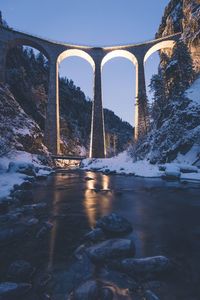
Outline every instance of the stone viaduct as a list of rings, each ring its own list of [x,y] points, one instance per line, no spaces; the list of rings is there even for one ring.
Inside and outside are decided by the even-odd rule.
[[[94,80],[94,93],[91,128],[90,153],[90,157],[95,158],[102,158],[106,156],[105,149],[104,119],[103,112],[102,97],[101,76],[102,68],[106,62],[115,57],[124,57],[131,61],[136,67],[136,90],[135,113],[135,141],[146,132],[148,127],[147,96],[146,97],[145,75],[144,64],[150,55],[156,51],[164,49],[172,49],[177,41],[180,39],[180,33],[154,40],[145,42],[141,44],[133,44],[117,46],[103,47],[94,47],[75,45],[46,40],[42,38],[8,28],[0,27],[0,81],[5,82],[6,64],[6,60],[7,54],[10,48],[15,47],[19,45],[24,46],[30,46],[40,51],[45,55],[49,62],[49,83],[48,98],[45,129],[45,142],[50,151],[54,154],[59,154],[60,150],[59,104],[58,65],[66,58],[72,56],[77,56],[81,57],[89,62],[93,68]]]

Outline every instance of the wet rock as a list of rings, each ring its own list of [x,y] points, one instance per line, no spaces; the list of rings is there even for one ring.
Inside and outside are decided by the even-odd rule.
[[[25,213],[35,213],[39,212],[47,207],[47,204],[43,202],[39,203],[27,205],[24,205],[23,207],[18,210]]]
[[[87,281],[82,284],[67,297],[68,300],[95,300],[99,299],[104,300],[118,300],[122,299],[126,300],[130,300],[132,299],[129,294],[127,290],[122,290],[118,288],[118,287],[111,283],[107,283],[99,280],[98,281],[92,280],[88,280],[90,281]]]
[[[20,299],[20,297],[24,295],[31,289],[32,285],[27,283],[21,283],[7,282],[4,282],[0,283],[0,300],[13,300]]]
[[[24,260],[18,260],[14,262],[10,265],[10,266],[7,273],[7,278],[12,281],[17,282],[25,282],[29,281],[34,271],[34,269],[29,262],[28,262]]]
[[[13,197],[19,200],[20,200],[21,203],[24,204],[33,202],[33,192],[29,190],[17,190],[12,193]]]
[[[30,163],[16,162],[10,162],[8,168],[8,172],[15,172],[24,174],[28,176],[34,176],[35,178],[36,174],[34,165]]]
[[[133,241],[128,239],[111,239],[97,244],[86,249],[86,253],[87,253],[92,262],[97,263],[105,261],[109,259],[132,257],[135,255],[135,246]]]
[[[106,235],[112,237],[125,235],[131,232],[132,232],[133,229],[131,223],[126,219],[125,218],[114,213],[113,212],[112,214],[105,216],[98,220],[96,224],[96,228],[101,228]]]
[[[22,217],[22,213],[18,212],[12,212],[10,213],[5,214],[1,216],[0,217],[0,224],[2,224],[11,225],[16,223],[19,222],[20,218]]]
[[[83,238],[83,240],[87,241],[96,242],[102,240],[106,239],[105,238],[105,235],[102,229],[101,228],[97,228],[93,230],[86,234]]]
[[[20,185],[20,188],[23,190],[29,190],[33,188],[33,183],[28,181],[26,181],[24,182]]]
[[[27,226],[21,224],[17,224],[14,228],[7,228],[0,230],[0,244],[4,244],[12,242],[25,236],[28,231],[27,228]]]
[[[85,179],[86,181],[95,180],[93,178],[86,176]]]
[[[147,300],[159,300],[159,299],[154,293],[149,290],[148,289],[145,293],[145,295],[144,299]]]
[[[37,233],[36,236],[37,239],[41,239],[47,235],[51,230],[53,226],[53,224],[49,222],[45,222],[44,224]]]
[[[120,261],[116,261],[110,262],[110,266],[135,278],[140,277],[146,279],[153,279],[158,277],[158,276],[166,274],[171,270],[172,266],[171,262],[167,257],[163,256],[156,256],[154,257],[148,257],[139,259],[131,258],[124,259]]]
[[[36,218],[32,218],[28,220],[25,222],[25,225],[31,227],[37,225],[39,222],[40,221]]]

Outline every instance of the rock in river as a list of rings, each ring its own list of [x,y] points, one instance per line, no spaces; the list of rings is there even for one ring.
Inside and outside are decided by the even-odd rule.
[[[0,300],[22,299],[20,297],[27,293],[31,288],[32,286],[31,284],[23,283],[19,283],[9,282],[4,282],[0,283]]]
[[[17,260],[19,261],[14,261],[10,266],[7,273],[7,278],[10,280],[18,282],[25,282],[29,281],[33,273],[34,269],[29,262],[22,260]]]
[[[87,241],[94,242],[100,241],[105,239],[105,235],[102,229],[101,228],[98,228],[94,229],[86,234],[83,238],[83,240]]]
[[[119,288],[113,284],[112,283],[108,283],[98,280],[89,280],[80,285],[80,286],[71,293],[67,299],[68,300],[120,300],[131,300],[132,298],[129,294],[127,290],[124,290]]]
[[[148,289],[145,293],[145,298],[143,299],[148,300],[159,300],[159,299],[154,293],[149,290]]]
[[[101,228],[107,236],[113,237],[120,236],[130,233],[133,229],[131,223],[126,219],[125,218],[114,213],[111,214],[106,216],[105,216],[98,220],[96,224],[96,228]]]
[[[87,253],[92,262],[96,263],[103,262],[109,259],[122,258],[133,257],[135,254],[135,246],[133,241],[128,239],[110,239],[92,246],[86,249],[86,253]]]
[[[171,270],[172,265],[170,260],[167,257],[163,256],[156,256],[154,257],[148,257],[139,259],[131,258],[124,259],[120,261],[114,261],[110,263],[110,266],[115,268],[120,271],[131,276],[136,277],[140,277],[146,279],[151,279],[155,278],[160,275],[166,274],[167,272]]]

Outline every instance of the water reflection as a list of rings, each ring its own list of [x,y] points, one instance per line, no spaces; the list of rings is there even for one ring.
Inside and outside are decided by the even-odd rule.
[[[111,190],[110,189],[110,177],[102,174],[98,173],[87,172],[87,176],[93,178],[93,180],[89,180],[86,182],[86,186],[83,203],[90,227],[94,227],[95,223],[98,218],[111,212],[112,210],[112,206],[113,194]]]
[[[51,231],[50,241],[49,250],[49,255],[48,270],[51,270],[53,265],[54,253],[55,252],[56,238],[57,236],[58,222],[56,217],[55,220],[53,222],[53,227]],[[56,176],[54,176],[52,183],[53,192],[52,199],[52,214],[53,216],[57,216],[58,215],[60,211],[60,207],[58,204],[60,201],[60,195],[56,190],[56,186],[57,188],[60,182],[60,177]]]

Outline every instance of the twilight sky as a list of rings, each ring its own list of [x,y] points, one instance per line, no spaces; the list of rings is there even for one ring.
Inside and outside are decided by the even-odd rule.
[[[170,1],[166,0],[62,0],[1,0],[0,10],[2,10],[3,16],[11,27],[33,34],[39,35],[42,37],[64,42],[98,46],[137,43],[147,40],[153,39],[160,23],[165,7]],[[114,58],[104,66],[102,75],[103,85],[103,101],[104,107],[111,109],[121,118],[133,124],[134,112],[135,86],[135,70],[131,62],[124,58]],[[92,98],[93,86],[92,70],[89,63],[78,57],[70,57],[63,61],[60,66],[60,74],[72,79],[76,85],[80,86],[87,96]],[[152,74],[156,73],[159,60],[157,54],[153,54],[146,63],[146,80],[148,85]]]

